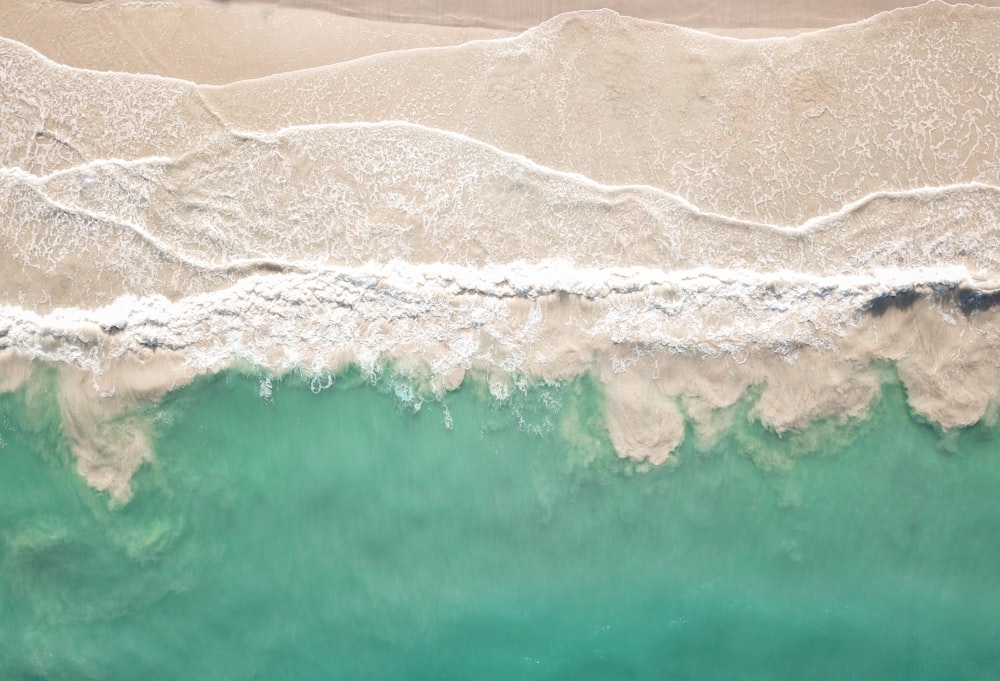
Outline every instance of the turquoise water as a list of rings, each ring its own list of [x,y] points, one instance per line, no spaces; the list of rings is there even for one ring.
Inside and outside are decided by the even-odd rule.
[[[397,380],[386,376],[376,389],[350,374],[317,395],[298,379],[275,381],[271,401],[259,397],[259,377],[229,373],[201,379],[169,396],[155,412],[155,461],[137,473],[132,502],[117,506],[82,483],[59,431],[58,407],[44,387],[0,398],[0,679],[941,679],[1000,679],[1000,438],[986,425],[947,435],[910,417],[901,388],[890,384],[867,422],[822,431],[826,449],[804,455],[797,439],[775,437],[737,413],[734,429],[710,448],[687,438],[675,465],[646,471],[618,460],[604,434],[598,390],[585,378],[559,388],[536,388],[499,407],[476,382],[417,410]]]

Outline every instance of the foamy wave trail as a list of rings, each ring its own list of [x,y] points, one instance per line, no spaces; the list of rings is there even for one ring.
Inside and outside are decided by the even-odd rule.
[[[206,138],[228,130],[277,131],[291,126],[398,119],[458,132],[553,168],[580,173],[605,184],[651,185],[679,195],[705,211],[765,222],[797,224],[875,192],[977,182],[1000,185],[996,161],[1000,140],[995,97],[1000,10],[934,2],[846,26],[774,40],[734,40],[602,12],[581,12],[560,16],[515,38],[374,56],[353,62],[217,87],[158,77],[95,72],[59,66],[13,41],[0,41],[0,117],[9,122],[0,133],[0,163],[40,174],[104,158],[177,157],[206,145]]]
[[[996,403],[1000,372],[993,359],[1000,344],[993,305],[1000,295],[979,287],[961,267],[882,271],[864,276],[813,277],[791,272],[762,273],[707,269],[669,272],[640,267],[589,269],[562,262],[544,261],[481,267],[387,263],[358,268],[328,267],[309,272],[246,276],[230,287],[173,301],[163,298],[126,296],[95,310],[64,308],[41,314],[10,305],[0,310],[0,348],[8,373],[27,380],[26,364],[40,359],[61,367],[60,395],[81,472],[95,486],[127,499],[131,474],[150,456],[131,404],[137,397],[154,398],[200,374],[243,364],[321,376],[357,364],[375,378],[388,362],[433,396],[458,387],[468,372],[489,377],[492,392],[501,400],[522,380],[560,381],[585,372],[596,372],[608,390],[607,415],[611,436],[621,455],[661,463],[667,461],[685,433],[682,408],[704,428],[710,428],[716,411],[732,406],[751,385],[764,387],[753,415],[777,431],[804,427],[820,416],[860,417],[879,391],[880,373],[872,364],[883,359],[895,362],[914,408],[945,426],[965,425],[983,418]]]
[[[215,136],[207,146],[180,158],[96,161],[38,178],[20,169],[0,170],[0,194],[8,208],[2,227],[18,248],[8,255],[26,268],[46,260],[53,266],[88,270],[78,255],[91,251],[95,269],[116,271],[124,282],[107,278],[103,295],[96,274],[91,301],[106,302],[121,292],[191,294],[231,281],[236,268],[352,266],[401,258],[413,263],[444,263],[473,266],[554,259],[591,267],[641,266],[669,270],[702,267],[770,272],[780,269],[821,276],[944,266],[964,267],[979,279],[991,279],[1000,268],[1000,187],[976,183],[876,193],[796,226],[771,225],[702,212],[679,197],[648,186],[604,186],[582,176],[554,170],[462,135],[403,122],[296,127],[275,134],[227,133]],[[199,268],[207,274],[207,282],[191,273]],[[170,268],[183,270],[184,277],[172,276]]]

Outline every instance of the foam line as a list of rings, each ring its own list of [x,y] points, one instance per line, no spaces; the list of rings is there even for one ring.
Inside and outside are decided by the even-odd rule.
[[[481,150],[545,177],[556,178],[591,190],[611,199],[627,193],[657,198],[676,204],[695,216],[707,218],[735,227],[765,230],[789,236],[800,236],[826,228],[830,223],[847,216],[881,199],[933,199],[954,192],[968,190],[1000,191],[1000,186],[983,182],[962,182],[945,185],[874,191],[845,204],[836,210],[811,217],[796,225],[784,225],[745,219],[701,209],[681,196],[650,185],[638,184],[613,185],[603,184],[580,173],[564,171],[543,165],[523,155],[507,151],[459,132],[435,128],[418,123],[398,121],[334,123],[289,126],[271,133],[233,129],[228,134],[237,139],[247,139],[269,144],[310,132],[385,130],[410,130],[452,141]],[[148,166],[167,166],[175,164],[197,152],[189,152],[181,157],[152,156],[135,159],[97,159],[38,176],[18,167],[0,167],[0,173],[40,188],[46,181],[83,172],[111,167],[138,169]],[[59,208],[69,211],[74,209],[64,205]],[[112,219],[109,215],[100,219]]]

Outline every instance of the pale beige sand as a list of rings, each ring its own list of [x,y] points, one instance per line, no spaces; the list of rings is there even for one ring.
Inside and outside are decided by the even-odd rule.
[[[505,37],[521,31],[521,26],[510,30],[464,25],[379,20],[380,12],[336,12],[310,6],[253,2],[223,3],[206,0],[181,0],[149,2],[69,2],[65,0],[6,0],[0,6],[0,35],[24,43],[61,64],[96,70],[154,74],[208,84],[220,84],[338,63],[382,52],[459,44],[467,41]],[[764,26],[745,28],[728,27],[707,29],[722,36],[759,38],[793,34],[805,30]]]
[[[313,9],[280,7],[263,4],[238,4],[191,0],[148,3],[72,3],[61,0],[5,0],[0,6],[0,35],[27,44],[61,64],[97,70],[148,73],[205,83],[218,84],[337,63],[385,51],[449,45],[475,40],[508,36],[510,32],[479,28],[432,26],[364,20]]]
[[[42,174],[91,160],[159,155],[175,157],[206,144],[206,137],[228,130],[274,131],[288,126],[347,121],[405,120],[462,133],[556,169],[578,172],[605,184],[648,184],[679,194],[703,210],[792,226],[873,192],[976,181],[1000,185],[1000,132],[996,124],[1000,10],[935,4],[881,16],[862,24],[784,39],[756,41],[731,40],[599,12],[560,17],[515,39],[472,43],[455,47],[384,54],[349,63],[219,87],[198,87],[182,81],[70,70],[46,62],[15,43],[0,44],[8,68],[0,83],[0,113],[12,122],[0,131],[2,163]]]
[[[862,20],[882,11],[921,4],[922,0],[842,0],[838,3],[819,0],[781,0],[769,2],[738,0],[544,0],[271,0],[265,4],[285,8],[309,8],[382,21],[412,22],[445,25],[498,27],[513,30],[523,30],[564,12],[609,8],[628,16],[699,28],[750,28],[783,29],[806,27],[828,27]],[[984,0],[980,5],[997,6],[997,0]],[[256,0],[250,0],[251,4],[261,4]]]
[[[1000,72],[1000,12],[938,3],[792,39],[732,40],[601,12],[564,16],[516,38],[394,53],[221,87],[151,76],[100,73],[61,66],[14,42],[0,42],[0,203],[0,233],[0,388],[27,386],[39,361],[57,366],[59,398],[80,471],[94,486],[126,500],[132,473],[150,456],[143,404],[202,373],[242,364],[313,375],[321,389],[331,372],[353,362],[377,377],[388,361],[433,395],[455,388],[468,373],[483,376],[499,400],[533,380],[556,381],[591,370],[606,384],[609,433],[621,455],[662,464],[684,436],[685,415],[707,441],[723,428],[731,406],[751,387],[761,391],[751,416],[779,432],[795,432],[825,416],[835,422],[864,416],[891,361],[916,412],[947,428],[995,416],[1000,390],[1000,307],[988,307],[1000,286],[1000,113],[994,91]],[[164,58],[171,69],[185,62],[166,42],[139,57],[120,49],[112,60]],[[264,6],[240,5],[210,11],[260,12]],[[391,6],[371,3],[368,10],[398,19]],[[171,4],[176,12],[209,10],[191,3]],[[212,49],[249,49],[227,38]],[[505,22],[528,8],[512,5]],[[815,5],[809,21],[823,23]]]

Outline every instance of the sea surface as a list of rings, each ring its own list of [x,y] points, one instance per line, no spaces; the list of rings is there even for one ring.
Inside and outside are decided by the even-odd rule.
[[[670,466],[650,467],[619,459],[606,436],[599,383],[586,376],[558,385],[525,387],[499,403],[480,380],[470,380],[441,400],[424,400],[405,378],[388,371],[376,381],[351,370],[317,380],[231,371],[209,376],[169,394],[153,411],[155,460],[136,473],[132,501],[115,504],[80,478],[61,428],[51,372],[40,372],[21,391],[0,397],[0,641],[0,679],[456,679],[460,678],[591,679],[996,679],[996,641],[1000,639],[1000,451],[995,426],[983,425],[945,433],[912,414],[891,374],[869,418],[846,425],[828,423],[782,439],[747,417],[752,395],[732,409],[733,425],[712,443],[690,434]]]

